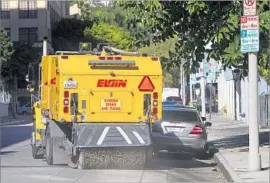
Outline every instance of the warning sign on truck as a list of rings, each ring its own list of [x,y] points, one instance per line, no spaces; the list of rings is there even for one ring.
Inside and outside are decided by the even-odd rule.
[[[105,111],[103,112],[110,111],[120,111],[121,109],[121,101],[118,99],[109,98],[107,99],[101,99],[101,111]]]

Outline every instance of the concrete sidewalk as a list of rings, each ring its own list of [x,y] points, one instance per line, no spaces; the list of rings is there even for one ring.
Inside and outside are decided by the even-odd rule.
[[[248,148],[249,142],[248,129],[248,125],[237,121],[233,121],[226,117],[221,115],[216,115],[211,118],[212,126],[207,133],[209,133],[208,137],[210,142],[220,151],[214,155],[214,159],[216,162],[220,170],[224,175],[228,181],[233,182],[269,182],[269,175],[270,171],[269,166],[269,129],[260,129],[260,148],[262,167],[262,171],[254,172],[248,172]]]

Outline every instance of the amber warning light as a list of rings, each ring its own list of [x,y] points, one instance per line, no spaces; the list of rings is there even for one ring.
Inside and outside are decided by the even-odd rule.
[[[139,91],[146,92],[150,92],[154,91],[155,87],[152,82],[149,76],[145,76],[142,80],[138,87]]]

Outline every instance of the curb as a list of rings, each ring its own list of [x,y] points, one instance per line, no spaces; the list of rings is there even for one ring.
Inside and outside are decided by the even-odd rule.
[[[13,125],[20,124],[25,124],[28,122],[25,120],[17,120],[19,121],[14,121],[4,122],[0,123],[1,128],[3,126]]]
[[[222,153],[216,153],[213,158],[216,163],[218,168],[219,168],[220,171],[229,182],[244,182],[233,169],[226,160],[221,154]]]

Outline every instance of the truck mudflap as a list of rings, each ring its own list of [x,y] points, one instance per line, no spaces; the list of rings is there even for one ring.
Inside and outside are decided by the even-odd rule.
[[[143,168],[145,164],[152,154],[152,150],[151,135],[148,124],[95,124],[77,124],[74,126],[75,132],[75,146],[77,150],[76,166],[72,166],[79,169],[100,168],[118,168],[139,169]]]
[[[151,136],[148,124],[99,124],[101,123],[96,124],[90,123],[92,124],[78,124],[74,125],[75,134],[74,139],[74,143],[75,147],[80,149],[92,147],[98,148],[99,147],[131,147],[138,146],[136,147],[151,146]]]

